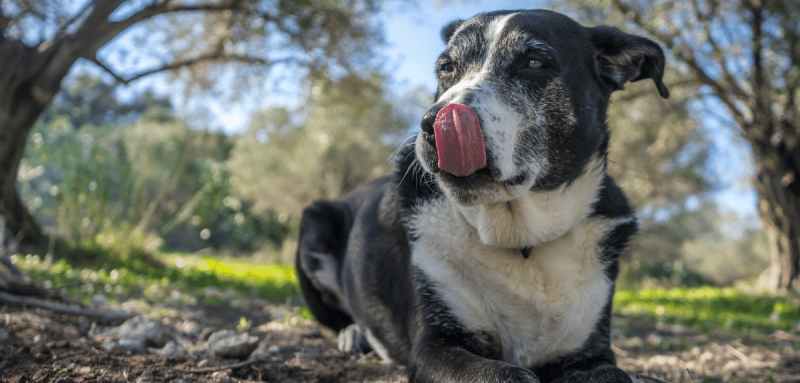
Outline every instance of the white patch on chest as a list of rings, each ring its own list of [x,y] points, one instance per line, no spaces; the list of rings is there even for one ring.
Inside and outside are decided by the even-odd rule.
[[[514,200],[474,206],[457,206],[457,208],[471,226],[477,230],[481,244],[506,248],[515,248],[534,247],[562,236],[586,217],[595,201],[605,174],[601,156],[594,156],[585,167],[586,171],[569,185],[551,191],[531,193]]]
[[[580,348],[593,331],[607,301],[612,283],[605,275],[600,259],[600,243],[612,228],[633,218],[610,220],[597,217],[587,218],[588,208],[572,222],[571,226],[560,236],[538,244],[533,250],[529,259],[524,259],[517,248],[486,245],[478,228],[471,224],[458,206],[448,199],[438,199],[422,205],[408,222],[418,238],[412,245],[412,262],[425,273],[455,317],[470,331],[486,331],[500,341],[503,361],[529,368],[540,365]],[[541,200],[532,203],[542,209]],[[593,197],[583,201],[593,202]]]

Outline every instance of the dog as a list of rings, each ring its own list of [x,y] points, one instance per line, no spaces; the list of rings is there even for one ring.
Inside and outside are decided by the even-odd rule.
[[[585,27],[561,14],[545,10],[495,11],[449,24],[440,32],[446,46],[436,62],[438,85],[434,103],[421,120],[421,130],[399,151],[396,173],[360,187],[340,201],[316,201],[303,211],[296,264],[303,300],[320,323],[339,332],[339,349],[350,352],[374,351],[386,362],[406,365],[410,382],[632,382],[629,376],[618,367],[610,345],[610,323],[619,256],[639,227],[635,215],[622,191],[606,173],[609,133],[605,117],[611,94],[630,82],[651,78],[662,98],[670,95],[662,80],[666,57],[655,42],[607,26]]]

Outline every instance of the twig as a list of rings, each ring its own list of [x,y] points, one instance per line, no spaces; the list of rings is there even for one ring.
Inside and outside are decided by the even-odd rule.
[[[260,363],[277,363],[277,361],[260,359],[250,359],[245,361],[228,365],[216,367],[211,367],[191,370],[173,369],[173,371],[184,373],[197,374],[207,373],[221,371],[231,369],[237,369],[253,365]]]
[[[628,353],[624,350],[612,344],[611,347],[612,351],[617,355],[619,355],[623,357],[628,357]]]
[[[689,374],[689,376],[692,381],[692,383],[695,383],[695,381],[691,372],[688,368],[686,369],[688,374]]]
[[[659,383],[672,383],[672,382],[655,376],[648,373],[639,373],[635,376],[639,379],[643,379]]]
[[[764,367],[770,364],[759,361],[754,360],[750,358],[739,350],[729,344],[725,346],[730,350],[732,354],[733,354],[740,359],[747,365],[753,367]]]
[[[125,311],[118,310],[112,311],[102,310],[65,305],[30,297],[21,296],[0,292],[0,303],[16,305],[25,305],[44,309],[61,314],[81,316],[85,316],[108,321],[124,320],[132,318],[135,314]]]

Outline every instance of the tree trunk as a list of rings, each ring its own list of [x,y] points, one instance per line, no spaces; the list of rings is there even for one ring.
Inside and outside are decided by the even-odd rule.
[[[800,149],[796,144],[788,145],[784,142],[773,143],[768,146],[754,143],[753,147],[757,168],[755,187],[759,197],[759,213],[770,244],[770,267],[760,276],[759,285],[772,290],[784,291],[791,289],[800,290],[800,178]]]
[[[0,75],[0,139],[0,214],[6,218],[7,228],[15,235],[20,236],[20,244],[27,250],[46,249],[46,238],[38,225],[20,198],[16,183],[18,171],[28,137],[36,121],[48,106],[60,86],[60,82],[67,73],[75,59],[70,62],[59,62],[63,57],[52,51],[39,52],[15,40],[0,40],[0,68],[7,68]]]

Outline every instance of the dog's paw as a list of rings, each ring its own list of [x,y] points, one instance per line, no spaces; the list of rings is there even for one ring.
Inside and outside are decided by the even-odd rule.
[[[341,352],[362,354],[371,351],[371,348],[368,342],[360,330],[359,326],[355,324],[351,324],[339,331],[338,338],[338,348]]]
[[[540,383],[539,379],[536,376],[532,371],[523,368],[517,367],[509,367],[502,370],[498,377],[495,381],[506,383]]]
[[[592,383],[633,383],[633,382],[629,375],[617,367],[609,365],[600,366],[592,371],[589,382]]]

